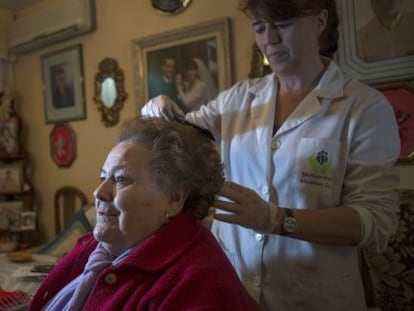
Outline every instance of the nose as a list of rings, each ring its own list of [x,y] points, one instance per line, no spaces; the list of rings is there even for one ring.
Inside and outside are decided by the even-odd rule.
[[[282,40],[281,32],[279,28],[276,26],[271,24],[267,24],[266,27],[266,28],[263,34],[265,41],[270,44],[275,43],[280,43]]]
[[[104,179],[98,186],[94,191],[93,194],[96,200],[99,201],[111,202],[113,199],[113,188],[111,183],[109,179]]]

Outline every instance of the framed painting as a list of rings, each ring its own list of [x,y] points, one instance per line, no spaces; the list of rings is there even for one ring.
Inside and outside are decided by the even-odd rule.
[[[7,119],[0,121],[0,157],[3,158],[14,157],[19,155],[20,147],[19,135],[20,133],[20,122],[19,118],[15,116],[12,116]]]
[[[0,165],[0,194],[9,194],[20,193],[23,188],[23,162],[19,161],[20,162],[14,162],[10,164],[6,163]]]
[[[386,97],[393,107],[399,128],[399,132],[401,148],[400,153],[399,163],[406,163],[414,161],[414,86],[408,82],[395,82],[397,83],[382,84],[376,86]]]
[[[45,103],[44,107],[45,115],[45,121],[47,124],[75,120],[86,119],[84,92],[84,79],[83,74],[82,51],[81,44],[71,47],[47,54],[42,56],[42,70],[44,97]]]
[[[70,167],[76,157],[76,140],[75,133],[69,125],[65,124],[57,124],[52,130],[50,134],[50,144],[51,156],[55,163],[60,167]]]
[[[406,80],[414,77],[414,29],[413,25],[414,15],[414,1],[410,0],[390,1],[337,0],[337,4],[340,21],[338,50],[335,56],[340,67],[348,74],[359,80],[372,84],[385,83]],[[397,18],[388,25],[382,20],[382,16],[396,16]]]
[[[0,202],[0,230],[20,231],[21,225],[21,220],[20,215],[23,209],[23,201],[9,201],[5,202]]]
[[[230,18],[225,18],[219,19],[189,26],[168,32],[147,37],[132,40],[132,48],[135,78],[135,92],[138,109],[151,98],[163,94],[173,99],[182,110],[187,111],[197,108],[215,97],[219,91],[229,87],[232,82],[230,29]]]

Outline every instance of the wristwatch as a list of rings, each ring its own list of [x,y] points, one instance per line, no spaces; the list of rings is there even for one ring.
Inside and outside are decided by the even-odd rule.
[[[297,228],[297,222],[295,218],[291,209],[285,208],[284,209],[284,217],[281,223],[281,227],[282,231],[280,234],[281,235],[287,235],[293,233]]]

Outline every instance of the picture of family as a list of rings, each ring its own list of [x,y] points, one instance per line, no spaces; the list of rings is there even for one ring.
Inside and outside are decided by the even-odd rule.
[[[212,99],[216,97],[218,81],[217,72],[217,56],[216,41],[213,39],[207,39],[149,52],[148,55],[148,94],[150,98],[163,94],[171,98],[182,110],[186,112],[197,109]]]
[[[357,40],[357,54],[360,59],[366,62],[371,62],[407,56],[414,55],[414,1],[410,0],[367,0],[361,1],[354,1],[355,7],[356,30]]]

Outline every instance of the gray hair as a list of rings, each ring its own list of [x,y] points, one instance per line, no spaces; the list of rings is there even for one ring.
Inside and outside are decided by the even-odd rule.
[[[223,168],[219,154],[213,142],[199,130],[193,127],[160,118],[137,117],[124,123],[116,143],[120,143],[125,141],[141,143],[147,146],[151,152],[150,167],[156,174],[156,182],[160,188],[171,194],[179,187],[184,187],[188,192],[188,196],[182,210],[190,210],[200,219],[204,218],[208,213],[209,208],[213,203],[224,182]]]

